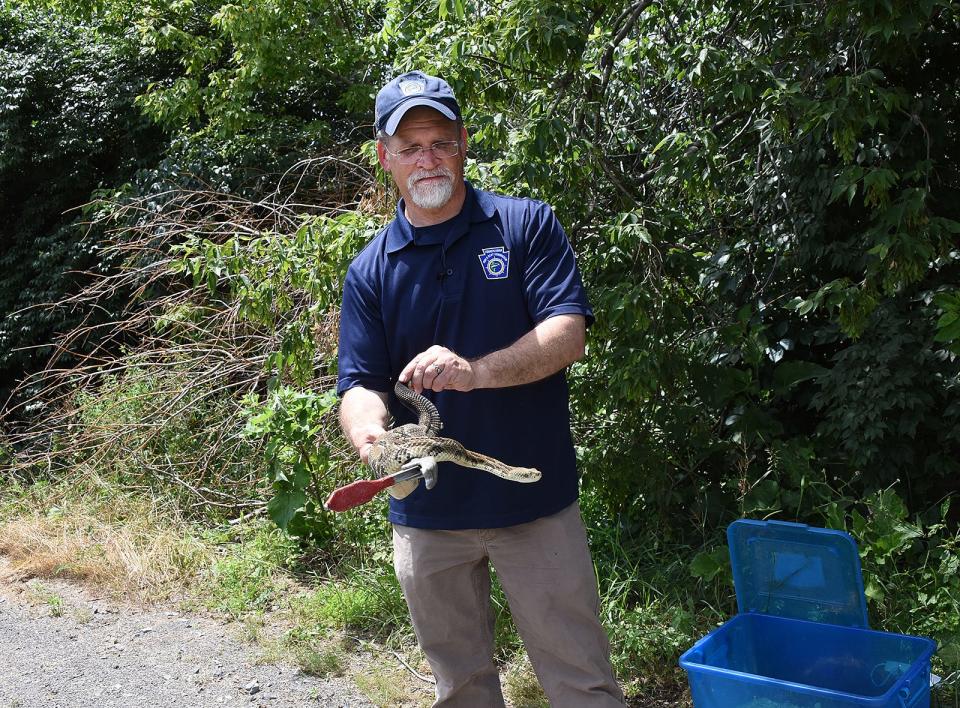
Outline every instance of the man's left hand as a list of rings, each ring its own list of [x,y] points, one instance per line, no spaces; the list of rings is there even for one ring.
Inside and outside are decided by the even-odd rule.
[[[414,357],[404,368],[398,377],[400,381],[406,383],[419,394],[424,390],[441,391],[445,390],[468,391],[478,387],[480,372],[476,362],[471,362],[445,347],[435,345]]]

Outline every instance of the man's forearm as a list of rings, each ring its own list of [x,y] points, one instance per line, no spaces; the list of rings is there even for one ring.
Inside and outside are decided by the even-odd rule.
[[[387,406],[387,394],[374,391],[360,387],[353,387],[345,393],[341,402],[340,413],[340,423],[347,439],[359,454],[363,462],[367,463],[367,454],[371,443],[384,432],[389,421],[389,412]]]
[[[470,361],[471,366],[475,369],[476,388],[494,388],[514,386],[535,382],[554,374],[583,357],[585,344],[585,318],[580,315],[557,315],[542,322],[516,342],[510,346]]]

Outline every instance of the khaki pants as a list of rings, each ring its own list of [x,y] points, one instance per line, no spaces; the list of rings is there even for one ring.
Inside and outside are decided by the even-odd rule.
[[[505,528],[444,531],[394,525],[394,563],[410,612],[418,641],[430,664],[437,682],[435,708],[492,708],[505,706],[494,660],[494,615],[491,607],[489,563],[493,565],[507,597],[511,612],[535,671],[553,708],[581,708],[623,706],[623,697],[609,663],[609,641],[598,619],[599,603],[596,581],[578,504],[574,503],[559,513],[529,523]]]

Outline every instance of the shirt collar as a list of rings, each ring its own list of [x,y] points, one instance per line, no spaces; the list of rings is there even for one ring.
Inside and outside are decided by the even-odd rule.
[[[492,199],[484,192],[475,190],[469,182],[465,181],[466,192],[463,206],[457,215],[445,222],[418,230],[407,219],[404,212],[404,199],[400,199],[397,206],[395,218],[389,226],[386,238],[386,250],[388,254],[401,250],[413,242],[418,232],[423,233],[425,244],[444,243],[447,247],[469,231],[470,224],[484,221],[493,217],[496,209]]]

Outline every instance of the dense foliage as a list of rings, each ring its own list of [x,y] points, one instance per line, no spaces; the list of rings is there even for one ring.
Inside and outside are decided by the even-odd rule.
[[[5,99],[0,109],[0,190],[3,214],[45,210],[4,254],[8,261],[27,249],[65,266],[73,261],[56,254],[82,248],[75,231],[62,231],[61,210],[83,202],[95,186],[118,187],[139,159],[139,182],[117,196],[162,215],[137,223],[170,225],[155,184],[212,188],[221,200],[238,191],[252,200],[250,227],[204,229],[182,222],[176,239],[167,238],[167,292],[188,288],[159,328],[175,340],[237,330],[268,333],[246,351],[261,373],[246,389],[225,383],[247,440],[262,440],[273,517],[284,529],[320,544],[362,539],[375,526],[368,516],[335,521],[319,507],[334,481],[358,472],[341,447],[330,441],[332,334],[339,280],[350,257],[389,215],[390,200],[374,171],[369,142],[373,92],[394,71],[416,67],[448,78],[464,107],[470,138],[469,176],[484,187],[550,202],[568,229],[597,313],[585,360],[571,370],[576,439],[584,476],[584,506],[595,532],[602,586],[616,600],[617,656],[630,668],[673,659],[699,623],[731,609],[720,531],[736,516],[783,518],[848,529],[861,541],[871,609],[886,628],[935,634],[950,667],[960,662],[960,628],[956,494],[960,477],[960,195],[958,126],[960,6],[947,0],[815,2],[587,2],[357,0],[339,3],[275,0],[254,3],[50,0],[45,11],[3,13],[2,60],[72,77],[95,65],[107,83],[75,100],[37,100]],[[28,274],[7,268],[0,281],[0,311],[57,296],[24,289]],[[148,118],[168,137],[162,158],[130,137],[98,143],[107,123],[151,137]],[[658,568],[644,584],[635,580],[641,561],[658,564],[651,537],[661,553],[685,558],[683,568]],[[124,151],[86,181],[69,179],[81,159],[94,163],[106,147]],[[710,612],[696,616],[682,597],[693,558],[696,598],[719,597]],[[0,74],[0,96],[27,96],[29,71]],[[642,600],[651,581],[678,594],[674,604]],[[100,50],[59,69],[71,40]],[[282,194],[308,217],[270,220]],[[347,169],[293,169],[310,156]],[[40,128],[64,120],[69,142]],[[675,630],[652,638],[642,629],[653,621]],[[53,25],[75,28],[55,40]]]
[[[97,253],[97,232],[90,234],[80,207],[90,202],[95,189],[118,186],[143,166],[157,163],[163,133],[132,105],[158,67],[148,64],[123,37],[101,37],[91,29],[46,12],[5,6],[0,11],[0,268],[0,398],[4,399],[24,368],[31,369],[44,365],[52,352],[49,345],[55,333],[79,324],[82,314],[49,307],[75,292],[86,281],[84,271],[99,270],[106,265]]]

